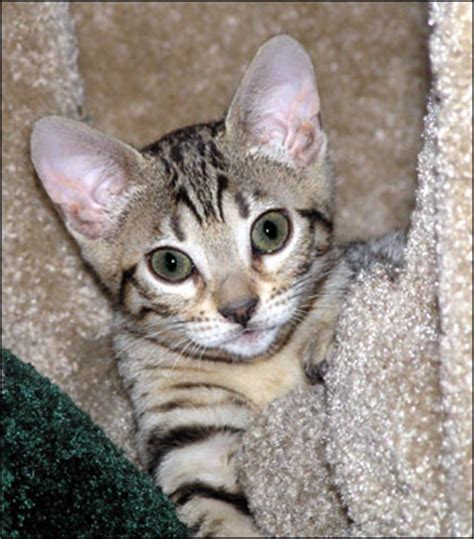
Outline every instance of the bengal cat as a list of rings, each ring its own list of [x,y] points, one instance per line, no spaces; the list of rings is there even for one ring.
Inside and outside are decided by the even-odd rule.
[[[140,151],[73,120],[49,116],[35,123],[31,142],[33,163],[47,193],[58,208],[84,256],[110,294],[115,307],[114,343],[119,369],[132,403],[137,427],[137,444],[142,461],[156,482],[176,503],[180,515],[199,537],[261,537],[236,478],[233,458],[250,419],[271,401],[294,388],[313,382],[331,346],[335,321],[345,290],[357,268],[380,257],[391,257],[400,251],[398,235],[374,244],[335,245],[333,241],[333,178],[320,111],[320,102],[311,60],[299,43],[287,36],[277,36],[262,46],[247,71],[223,120],[176,130]]]

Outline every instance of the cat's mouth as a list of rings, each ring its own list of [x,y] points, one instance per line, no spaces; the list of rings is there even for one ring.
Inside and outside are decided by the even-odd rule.
[[[240,342],[251,343],[255,343],[269,330],[267,329],[254,330],[250,329],[245,329],[239,336],[234,338],[233,340],[239,340]]]
[[[245,357],[250,357],[262,354],[268,349],[275,339],[278,332],[279,326],[273,326],[273,327],[261,329],[256,329],[246,328],[237,335],[232,337],[220,346],[221,349],[234,355]]]

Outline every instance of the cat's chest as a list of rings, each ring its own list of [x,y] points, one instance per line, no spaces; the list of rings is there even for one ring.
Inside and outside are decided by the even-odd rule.
[[[126,385],[133,387],[131,397],[137,409],[141,409],[152,401],[161,400],[172,396],[176,388],[210,388],[228,388],[232,394],[240,394],[255,405],[255,409],[262,410],[272,401],[299,387],[307,386],[308,382],[303,370],[301,353],[302,347],[299,339],[294,338],[291,343],[271,357],[248,363],[226,363],[218,361],[209,361],[197,363],[191,358],[183,357],[143,340],[133,356],[129,355],[119,360],[119,368]]]
[[[225,377],[228,384],[247,396],[258,408],[263,409],[273,400],[284,395],[293,389],[308,385],[308,382],[303,371],[301,360],[290,350],[284,350],[271,358],[254,364],[235,366],[226,373]]]

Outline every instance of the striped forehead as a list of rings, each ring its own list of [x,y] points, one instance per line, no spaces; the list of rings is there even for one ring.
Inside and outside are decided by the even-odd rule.
[[[188,208],[200,224],[224,220],[222,201],[224,192],[228,187],[229,182],[227,173],[228,165],[215,140],[223,128],[220,123],[194,126],[178,130],[165,136],[156,143],[144,149],[143,153],[153,156],[162,168],[169,188],[177,205],[182,204]]]

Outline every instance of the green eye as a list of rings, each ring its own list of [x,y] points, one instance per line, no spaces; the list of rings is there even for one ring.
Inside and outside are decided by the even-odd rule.
[[[194,266],[190,258],[182,252],[171,248],[160,248],[151,253],[149,257],[151,267],[158,276],[168,281],[175,282],[181,282],[191,275],[194,269]]]
[[[252,244],[255,250],[261,253],[272,253],[281,249],[284,245],[289,236],[290,230],[290,224],[288,219],[283,211],[272,210],[265,213],[257,219],[253,226],[251,234]]]

